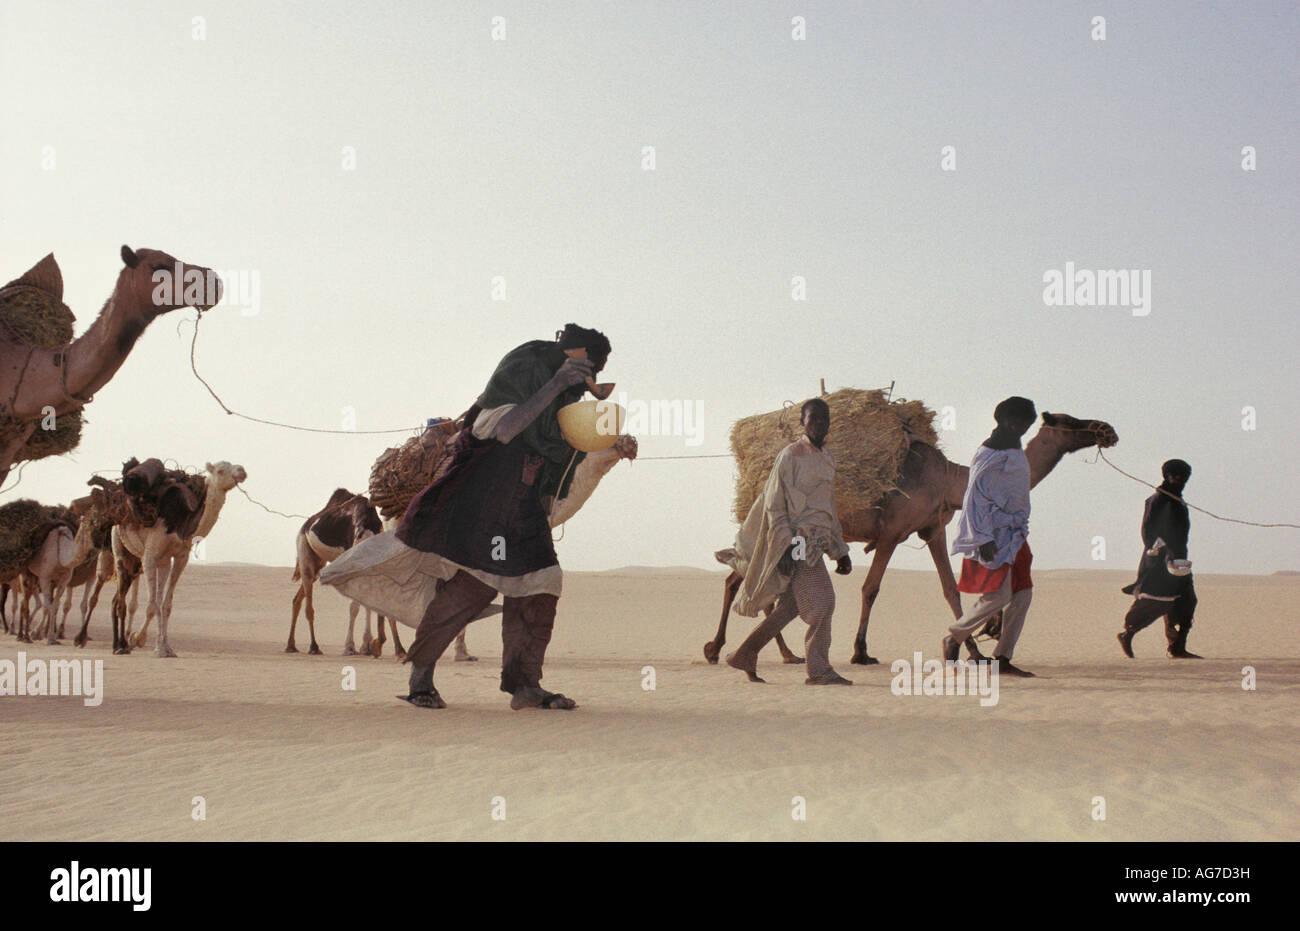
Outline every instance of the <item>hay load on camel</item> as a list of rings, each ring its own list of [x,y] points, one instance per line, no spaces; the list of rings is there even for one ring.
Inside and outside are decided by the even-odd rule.
[[[54,295],[43,289],[27,285],[11,283],[0,289],[0,320],[6,325],[25,343],[44,348],[56,348],[72,341],[75,317],[70,308]]]
[[[913,438],[937,446],[937,435],[932,424],[936,413],[919,401],[889,400],[885,391],[846,388],[822,396],[831,409],[831,428],[826,444],[836,462],[836,505],[839,513],[875,507],[888,492],[896,489],[902,461]],[[734,512],[737,521],[743,523],[754,501],[761,495],[778,453],[802,434],[798,405],[737,420],[731,432],[731,444],[738,470]]]
[[[66,520],[66,509],[43,505],[33,499],[19,499],[0,506],[0,577],[6,577],[29,562],[35,556],[36,548],[33,533],[49,521]]]
[[[412,499],[433,481],[450,462],[451,448],[456,435],[461,430],[461,422],[448,419],[438,419],[428,425],[421,435],[410,439],[401,446],[386,449],[373,464],[369,482],[369,497],[371,503],[385,520],[401,517]]]
[[[41,348],[56,348],[70,343],[73,338],[74,313],[59,298],[43,289],[26,285],[11,283],[0,289],[0,330],[7,329],[26,345]],[[14,458],[15,463],[58,455],[72,451],[79,445],[83,423],[80,410],[58,416],[54,429],[48,430],[39,425],[24,446],[20,448]]]

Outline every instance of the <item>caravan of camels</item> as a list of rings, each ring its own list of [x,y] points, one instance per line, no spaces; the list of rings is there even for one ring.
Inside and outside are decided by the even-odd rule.
[[[161,459],[128,459],[117,477],[90,476],[89,492],[62,506],[20,498],[0,503],[0,626],[23,642],[64,639],[76,589],[82,589],[75,645],[84,647],[102,587],[116,581],[111,613],[113,653],[125,654],[147,645],[150,626],[157,619],[155,655],[173,658],[170,623],[175,592],[196,544],[212,534],[229,493],[248,478],[244,467],[227,461],[210,462],[198,474],[167,468]],[[160,251],[121,247],[123,266],[112,293],[93,323],[74,341],[59,268],[51,254],[0,290],[0,485],[16,464],[67,452],[76,447],[82,427],[81,411],[124,364],[133,346],[153,320],[183,306],[205,311],[221,302],[221,283],[215,273]],[[837,429],[838,443],[857,447],[835,457],[851,477],[835,502],[845,542],[865,543],[873,558],[864,583],[852,663],[871,664],[866,637],[873,604],[894,550],[914,533],[930,550],[945,600],[956,617],[962,616],[958,589],[949,558],[946,528],[962,505],[970,471],[943,456],[930,423],[934,413],[917,402],[898,402],[878,392],[847,390],[826,397],[864,403]],[[295,637],[301,612],[308,623],[310,654],[319,654],[313,589],[329,566],[360,544],[392,532],[427,489],[444,478],[456,459],[456,438],[469,429],[462,417],[432,419],[420,434],[379,454],[364,495],[340,486],[297,530],[286,653],[298,653]],[[1109,423],[1044,412],[1037,434],[1025,445],[1032,487],[1046,477],[1069,452],[1114,446],[1118,437]],[[570,520],[619,461],[637,459],[637,440],[620,433],[610,443],[583,456],[549,506],[546,521],[553,529]],[[405,657],[397,621],[414,626],[419,619],[378,615],[376,633],[371,635],[372,607],[352,598],[343,654],[358,655],[354,627],[362,609],[367,614],[359,654],[381,657],[388,624],[398,659]],[[703,651],[708,664],[717,663],[742,573],[734,570],[726,579],[720,627]],[[735,517],[742,522],[772,466],[771,454],[743,473]],[[786,443],[795,436],[783,412],[749,418],[769,442]],[[731,436],[742,474],[754,441],[743,420]],[[455,660],[473,661],[462,626],[455,638]],[[160,303],[155,283],[169,274],[179,280]],[[141,586],[147,594],[144,623],[134,629]],[[802,662],[777,634],[778,646],[786,662]],[[854,477],[855,464],[872,473],[865,485]],[[475,618],[501,612],[501,606],[489,604]],[[966,640],[970,654],[979,656],[973,639]]]

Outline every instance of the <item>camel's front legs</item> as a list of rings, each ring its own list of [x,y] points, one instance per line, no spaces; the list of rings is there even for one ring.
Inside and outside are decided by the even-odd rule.
[[[84,647],[85,643],[90,639],[88,635],[88,627],[92,615],[99,598],[102,588],[108,579],[107,575],[97,573],[93,591],[91,593],[89,583],[86,588],[89,595],[88,605],[83,602],[83,616],[81,629],[74,641],[75,645],[79,647]]]
[[[946,543],[946,530],[941,527],[934,533],[929,541],[928,546],[938,573],[944,597],[953,613],[955,619],[959,619],[963,614],[956,580],[953,573]],[[968,637],[964,642],[971,660],[985,659],[975,643],[974,637]]]
[[[396,620],[390,617],[388,621],[391,628],[395,651],[395,656],[398,662],[404,661],[407,654],[401,642],[399,634]],[[384,615],[378,615],[378,626],[382,636],[384,621]]]
[[[56,603],[56,614],[59,618],[57,636],[60,640],[66,638],[66,622],[72,606],[74,589],[70,582],[64,588],[62,594],[62,609],[60,613]]]
[[[886,568],[898,541],[878,541],[872,564],[862,588],[862,602],[859,626],[855,639],[851,663],[862,665],[878,664],[878,660],[867,653],[866,636],[872,607],[878,595]]]
[[[46,645],[55,645],[59,643],[57,636],[57,622],[58,606],[62,593],[61,588],[48,581],[41,583],[39,594],[44,614],[42,629],[46,636]]]
[[[358,655],[354,640],[354,628],[361,606],[357,601],[351,601],[349,609],[349,625],[343,655],[348,656]],[[369,610],[367,608],[366,617],[366,623],[363,638],[363,652],[369,652],[369,644],[371,639]]]
[[[112,603],[113,649],[113,654],[128,654],[132,651],[129,642],[127,627],[127,597],[128,591],[137,577],[127,573],[123,562],[119,560],[117,564],[117,574],[118,586]]]
[[[134,646],[141,647],[146,646],[147,633],[151,622],[157,611],[157,566],[150,560],[146,559],[143,566],[143,576],[131,593],[129,611],[127,617],[127,635],[129,640],[133,640]],[[149,587],[145,624],[133,639],[131,633],[134,629],[140,592],[145,586]]]
[[[727,578],[724,584],[724,600],[718,628],[715,638],[704,645],[704,654],[706,661],[710,664],[716,664],[719,657],[721,648],[725,643],[725,636],[728,616],[735,597],[743,580],[741,575],[733,571]]]
[[[19,607],[18,634],[17,638],[19,642],[31,643],[31,628],[32,614],[31,609],[32,587],[29,581],[24,581],[19,596]]]
[[[188,547],[180,554],[171,559],[171,570],[165,582],[165,589],[160,607],[158,643],[155,652],[157,656],[164,658],[174,658],[178,656],[170,645],[168,638],[170,616],[172,611],[174,593],[180,578],[188,564],[191,551]]]

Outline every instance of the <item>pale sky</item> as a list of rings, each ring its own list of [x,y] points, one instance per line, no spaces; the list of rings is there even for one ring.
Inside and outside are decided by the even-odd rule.
[[[941,446],[953,461],[969,463],[1002,397],[1024,394],[1045,410],[1110,421],[1121,436],[1112,460],[1155,482],[1163,459],[1181,456],[1193,465],[1188,501],[1246,520],[1300,522],[1295,463],[1300,386],[1296,363],[1300,205],[1300,10],[1294,3],[536,3],[0,2],[0,283],[54,252],[81,333],[113,289],[123,242],[260,280],[258,312],[224,303],[203,319],[198,366],[233,408],[262,418],[333,429],[352,408],[358,429],[408,428],[467,408],[504,352],[572,321],[606,331],[615,348],[604,375],[632,397],[699,404],[701,439],[642,437],[643,456],[725,453],[732,421],[835,386],[886,387],[957,415]],[[339,484],[363,492],[374,457],[402,436],[312,436],[228,418],[189,372],[190,310],[159,319],[90,406],[81,447],[70,456],[31,463],[1,501],[27,495],[51,503],[82,495],[91,470],[115,470],[130,456],[244,464],[247,493],[280,512],[313,513]],[[711,554],[732,542],[733,463],[725,459],[620,463],[556,545],[564,567],[578,571],[636,564],[718,567]],[[1031,535],[1037,568],[1135,569],[1144,489],[1079,452],[1034,490]],[[1193,513],[1190,555],[1198,572],[1264,573],[1299,567],[1300,530],[1242,528]],[[297,521],[269,514],[233,493],[208,543],[207,559],[291,565]],[[1119,307],[1045,306],[1043,274],[1070,262],[1077,268],[1149,270],[1150,314]],[[929,569],[928,552],[900,549],[893,566]],[[806,301],[791,300],[792,277],[806,278]],[[954,146],[956,171],[941,170],[944,146]],[[492,300],[493,277],[504,277],[507,300]],[[1105,537],[1107,559],[1093,560],[1093,537]],[[1105,16],[1105,40],[1093,40],[1093,16]],[[1242,170],[1244,146],[1255,148],[1256,170]],[[505,40],[492,39],[494,16],[505,17]],[[806,39],[792,39],[794,16],[806,21]]]

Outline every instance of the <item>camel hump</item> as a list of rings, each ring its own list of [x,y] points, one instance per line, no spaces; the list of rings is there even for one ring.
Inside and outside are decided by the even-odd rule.
[[[63,281],[59,267],[52,252],[38,262],[19,278],[8,283],[5,288],[20,286],[32,287],[48,293],[52,295],[61,301],[63,296]]]

